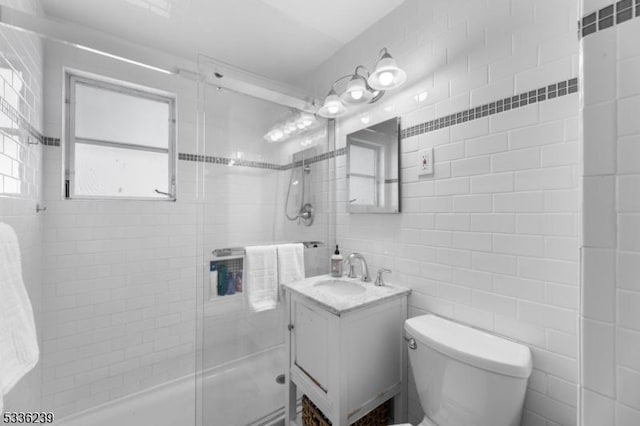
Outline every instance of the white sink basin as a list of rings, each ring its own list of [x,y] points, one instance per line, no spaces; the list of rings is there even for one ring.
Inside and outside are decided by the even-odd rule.
[[[323,280],[318,282],[314,285],[317,289],[321,289],[335,295],[344,296],[351,296],[361,294],[367,290],[364,286],[354,282],[336,279],[330,279],[328,280]]]
[[[410,289],[403,288],[390,284],[382,286],[376,286],[372,283],[366,283],[358,279],[343,277],[331,277],[329,274],[311,277],[295,282],[284,284],[285,290],[301,297],[309,299],[330,312],[339,316],[373,303],[392,298],[404,296],[410,293]]]

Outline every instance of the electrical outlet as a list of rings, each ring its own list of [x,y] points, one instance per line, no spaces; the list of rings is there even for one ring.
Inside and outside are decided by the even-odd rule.
[[[432,147],[428,149],[420,150],[418,154],[418,176],[429,176],[433,175],[434,171],[433,165],[434,157],[434,152]]]

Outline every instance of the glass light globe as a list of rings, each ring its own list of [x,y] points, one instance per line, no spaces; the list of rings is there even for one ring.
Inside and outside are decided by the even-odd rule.
[[[358,90],[350,92],[350,96],[355,100],[357,100],[361,99],[363,95],[363,91]]]
[[[381,85],[385,86],[389,86],[393,81],[394,77],[392,72],[386,71],[382,73],[381,72],[379,79]]]
[[[318,112],[318,114],[324,117],[328,118],[332,118],[342,114],[346,112],[346,107],[342,103],[341,99],[337,95],[333,87],[325,99],[323,105]]]

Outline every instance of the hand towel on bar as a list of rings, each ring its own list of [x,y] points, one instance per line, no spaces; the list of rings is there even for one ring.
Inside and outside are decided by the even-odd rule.
[[[280,285],[289,283],[301,280],[305,278],[304,256],[304,249],[302,243],[293,243],[291,244],[282,244],[276,246],[277,251],[278,273],[278,281]]]
[[[0,414],[3,410],[3,396],[7,394],[19,380],[35,366],[39,357],[39,351],[35,326],[31,304],[23,282],[21,264],[20,250],[17,236],[13,228],[6,224],[0,222]]]
[[[276,308],[278,301],[277,253],[275,245],[269,246],[254,246],[246,248],[245,263],[245,275],[244,279],[245,289],[250,306],[253,310],[257,312]]]

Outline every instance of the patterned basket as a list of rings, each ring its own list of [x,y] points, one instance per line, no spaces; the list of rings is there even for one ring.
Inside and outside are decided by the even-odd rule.
[[[323,414],[311,401],[306,395],[303,395],[302,402],[302,422],[303,426],[331,426],[332,424]],[[363,417],[351,425],[353,426],[388,426],[388,408],[389,402],[387,401],[376,408]]]

